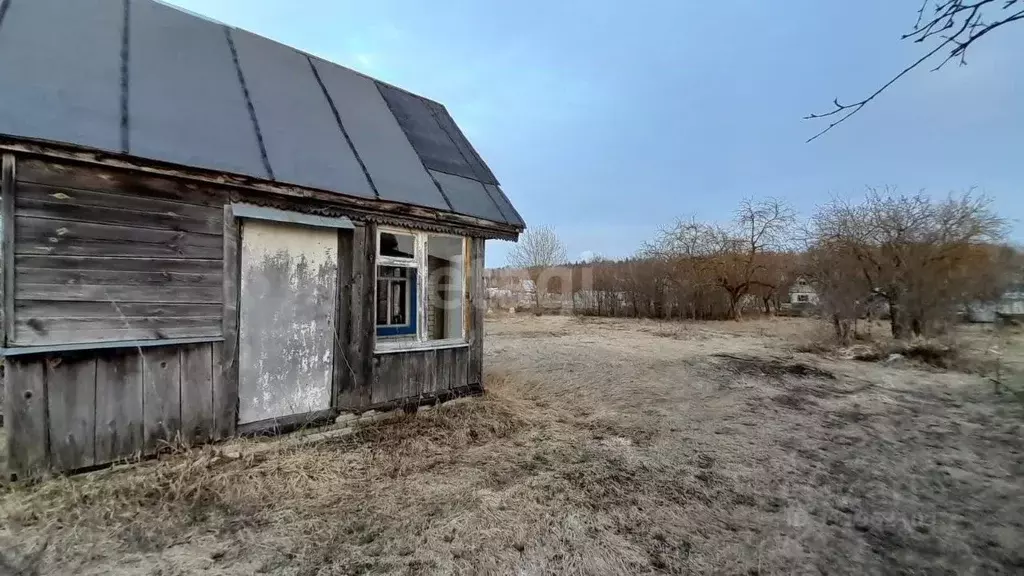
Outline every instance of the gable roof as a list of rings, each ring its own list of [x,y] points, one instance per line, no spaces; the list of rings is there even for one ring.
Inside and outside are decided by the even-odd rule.
[[[526,225],[499,186],[497,179],[463,134],[443,105],[262,37],[150,0],[0,0],[0,134],[23,139],[54,142],[360,197],[404,203],[467,215],[522,229]]]

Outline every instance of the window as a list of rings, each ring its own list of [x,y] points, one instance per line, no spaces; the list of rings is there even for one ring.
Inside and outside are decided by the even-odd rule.
[[[807,294],[798,294],[797,297],[797,302],[809,302],[809,295]]]
[[[415,314],[410,313],[416,308],[415,291],[415,269],[395,266],[379,266],[378,270],[377,289],[377,332],[379,336],[390,336],[415,335],[416,331]]]
[[[383,231],[379,235],[379,256],[387,258],[396,258],[412,260],[415,258],[415,236],[409,234],[405,234]]]
[[[377,240],[377,266],[375,312],[378,343],[388,347],[434,343],[457,344],[465,341],[466,281],[465,252],[466,240],[460,237],[402,230],[380,229]]]
[[[440,340],[462,338],[463,333],[465,281],[463,256],[464,242],[462,238],[447,236],[430,235],[428,239],[428,271],[427,332],[427,339]]]

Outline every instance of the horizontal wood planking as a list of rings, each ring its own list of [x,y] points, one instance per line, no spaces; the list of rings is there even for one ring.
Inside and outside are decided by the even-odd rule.
[[[213,207],[202,207],[186,204],[146,198],[142,196],[133,197],[92,191],[72,190],[29,184],[19,184],[15,209],[16,216],[72,220],[77,221],[209,234],[218,234],[222,227],[222,212]]]
[[[161,272],[197,274],[223,273],[222,258],[210,259],[161,259],[157,262],[147,257],[109,257],[50,255],[17,255],[15,262],[17,269],[63,269],[108,271],[151,272],[157,269]]]
[[[191,326],[176,326],[159,328],[113,327],[98,329],[54,330],[42,335],[24,330],[16,333],[15,346],[39,346],[55,344],[69,344],[83,342],[113,342],[131,340],[154,340],[176,338],[207,337],[217,337],[221,335],[222,329],[218,322],[207,325]]]
[[[35,183],[55,187],[88,190],[99,190],[131,196],[156,197],[162,199],[221,209],[227,199],[227,193],[217,185],[187,182],[177,178],[169,178],[149,175],[137,172],[71,163],[59,164],[32,158],[20,159],[17,177],[18,183]]]
[[[210,325],[220,322],[220,315],[203,317],[173,317],[123,316],[115,321],[107,317],[59,318],[34,319],[23,322],[26,329],[44,333],[47,325],[51,326],[55,329],[89,329],[101,323],[110,323],[110,326],[97,326],[97,329],[138,328],[158,329],[163,327],[184,326],[201,326]]]
[[[207,317],[220,317],[222,306],[218,304],[175,303],[96,302],[75,301],[19,300],[16,307],[16,313],[21,320],[28,320],[34,318],[46,319],[51,318],[63,319],[108,317],[113,314],[130,317],[151,317],[158,318],[165,317],[184,318]]]
[[[132,187],[128,192],[111,189],[109,181],[99,182],[99,186],[91,189],[77,188],[64,185],[49,185],[22,181],[19,185],[18,205],[31,201],[57,202],[79,206],[108,207],[124,210],[159,214],[195,220],[211,220],[220,223],[223,216],[221,207],[228,197],[225,193],[215,194],[210,204],[177,198],[171,199],[163,198],[158,190],[141,186]],[[196,191],[191,194],[204,194]]]
[[[222,241],[219,235],[190,233],[52,219],[15,216],[15,254],[127,257],[178,258],[193,258],[216,259],[222,256]]]
[[[154,318],[144,316],[138,317],[125,317],[120,318],[104,317],[82,318],[56,318],[19,320],[15,325],[15,343],[40,339],[49,342],[53,341],[52,334],[73,334],[77,332],[100,331],[106,330],[119,332],[125,329],[149,331],[154,334],[166,329],[185,329],[189,328],[202,329],[216,328],[220,323],[220,316],[178,318],[174,317]]]
[[[191,286],[187,287],[171,286],[129,286],[107,285],[82,285],[24,284],[19,281],[16,285],[16,300],[46,300],[120,302],[218,303],[222,301],[221,289],[216,286]]]
[[[133,271],[37,268],[21,268],[17,278],[19,283],[34,284],[85,285],[163,286],[198,287],[221,286],[223,274],[220,270],[206,273],[183,273],[163,271]]]
[[[15,206],[15,268],[13,345],[24,346],[188,337],[213,337],[222,335],[224,204],[230,199],[226,191],[213,187],[120,171],[108,171],[83,165],[55,165],[27,158],[17,176],[19,185]]]

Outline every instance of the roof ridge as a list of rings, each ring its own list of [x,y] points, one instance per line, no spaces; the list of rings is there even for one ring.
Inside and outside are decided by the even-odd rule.
[[[148,0],[157,3],[184,13],[207,21],[216,24],[224,26],[228,26],[226,23],[182,7],[163,0]]]

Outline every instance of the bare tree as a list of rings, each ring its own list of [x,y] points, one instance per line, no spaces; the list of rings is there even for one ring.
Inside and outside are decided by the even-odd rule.
[[[792,235],[796,212],[782,201],[770,198],[758,201],[747,199],[742,202],[736,213],[735,225],[738,233],[729,241],[732,253],[722,255],[717,261],[721,268],[718,275],[718,283],[730,295],[730,310],[733,318],[738,319],[740,314],[738,306],[740,300],[756,287],[773,290],[778,288],[770,274],[772,260],[777,253],[785,251]]]
[[[728,306],[728,317],[739,320],[741,313],[741,304],[744,297],[754,292],[763,299],[768,298],[778,289],[777,256],[787,248],[795,219],[795,212],[782,201],[776,199],[754,200],[748,199],[743,201],[736,212],[734,221],[726,226],[704,223],[692,219],[677,221],[673,227],[661,231],[658,239],[644,248],[642,255],[662,260],[669,271],[669,285],[678,290],[693,290],[711,287],[724,291]]]
[[[526,271],[534,285],[534,294],[536,310],[540,309],[542,295],[546,288],[540,285],[541,277],[547,269],[564,264],[566,260],[566,250],[565,246],[552,227],[541,226],[536,228],[529,229],[521,235],[517,243],[508,256],[508,264]]]
[[[966,54],[973,43],[995,30],[1011,23],[1024,20],[1024,0],[922,0],[916,21],[911,31],[903,35],[901,39],[925,45],[934,43],[920,58],[907,66],[871,94],[855,103],[843,104],[837,99],[833,101],[833,108],[827,112],[811,114],[804,118],[810,120],[826,119],[830,123],[807,141],[815,140],[855,114],[903,77],[941,53],[946,55],[932,70],[938,70],[951,61],[958,60],[960,65],[966,65]]]
[[[1005,233],[1005,223],[991,210],[988,198],[968,193],[937,202],[920,193],[911,196],[901,195],[892,189],[870,191],[860,204],[836,201],[819,208],[812,221],[812,253],[818,254],[820,290],[834,293],[822,295],[838,314],[858,313],[852,306],[877,297],[888,305],[892,335],[897,338],[922,334],[948,318],[957,305],[980,295],[976,278],[991,274],[992,268],[998,264],[992,245],[1001,241]]]

